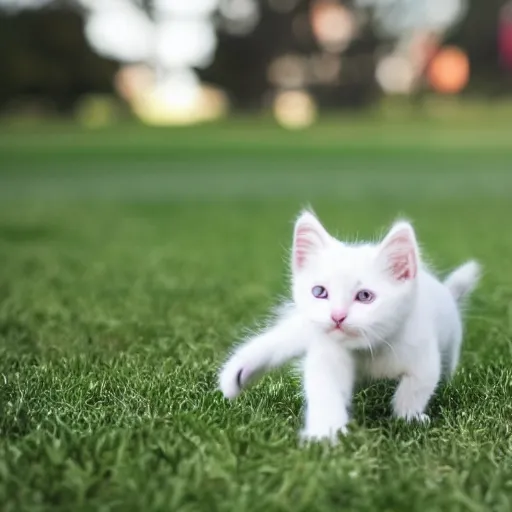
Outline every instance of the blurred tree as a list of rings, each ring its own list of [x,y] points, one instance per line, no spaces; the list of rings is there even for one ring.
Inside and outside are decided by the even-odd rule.
[[[506,2],[502,0],[487,0],[483,2],[474,0],[470,3],[467,15],[457,31],[449,37],[448,42],[457,44],[465,49],[469,56],[471,64],[471,80],[466,92],[473,95],[510,95],[512,91],[510,84],[506,79],[506,71],[500,64],[498,42],[498,26],[500,11]]]
[[[168,13],[169,28],[178,17],[177,13],[201,6],[216,15],[207,19],[216,27],[216,46],[203,59],[185,64],[204,79],[222,87],[229,93],[236,107],[245,108],[260,107],[262,102],[286,83],[312,91],[321,106],[364,106],[383,94],[376,81],[376,69],[385,55],[399,56],[410,43],[411,30],[425,29],[426,11],[442,30],[450,29],[442,36],[441,42],[454,43],[467,51],[471,66],[471,79],[467,92],[471,94],[511,94],[510,84],[506,79],[507,71],[500,65],[497,42],[499,13],[504,0],[471,1],[465,10],[463,0],[313,0],[203,0],[199,3],[179,0],[46,0],[38,3],[44,7],[36,10],[19,10],[30,1],[0,0],[0,107],[22,94],[51,99],[59,109],[68,109],[83,93],[112,91],[115,74],[123,57],[106,50],[116,34],[117,25],[108,30],[99,23],[91,29],[91,14],[109,6],[111,10],[127,4],[143,13],[148,22],[154,24],[157,4]],[[403,59],[387,62],[380,75],[393,77],[403,71]],[[98,46],[93,50],[87,38],[93,30],[104,36],[102,56],[98,55]],[[171,53],[164,60],[169,68],[180,55]],[[342,45],[338,49],[326,46],[330,37]],[[191,37],[191,25],[182,26],[182,36]],[[180,47],[171,37],[166,43],[167,50]],[[396,88],[407,86],[394,80],[390,85]],[[339,39],[341,27],[348,40]],[[185,41],[182,49],[191,48]],[[326,32],[319,35],[319,27]],[[163,31],[166,38],[170,29]]]
[[[0,105],[4,106],[11,100],[20,96],[30,96],[50,99],[58,110],[68,110],[81,94],[91,91],[107,92],[112,90],[112,77],[118,66],[115,61],[99,57],[91,48],[84,35],[83,18],[79,13],[68,8],[55,6],[56,7],[23,11],[10,15],[0,16]]]

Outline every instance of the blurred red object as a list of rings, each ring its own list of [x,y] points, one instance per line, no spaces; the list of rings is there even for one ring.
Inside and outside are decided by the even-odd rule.
[[[427,74],[430,84],[436,91],[446,94],[454,94],[459,92],[468,84],[470,71],[469,59],[464,51],[454,46],[446,46],[441,49],[432,59],[429,65]]]
[[[502,9],[500,15],[500,19],[498,25],[498,44],[501,60],[505,67],[512,69],[512,2],[508,2]]]

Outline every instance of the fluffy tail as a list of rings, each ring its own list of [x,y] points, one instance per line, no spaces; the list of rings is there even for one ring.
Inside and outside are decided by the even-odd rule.
[[[481,266],[475,261],[469,261],[455,270],[446,278],[444,283],[448,288],[458,303],[461,303],[474,289],[478,283],[481,275]]]

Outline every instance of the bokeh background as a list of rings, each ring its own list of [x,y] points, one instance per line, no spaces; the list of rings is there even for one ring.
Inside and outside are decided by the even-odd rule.
[[[0,510],[5,511],[263,511],[329,512],[333,510],[454,511],[512,510],[512,449],[510,431],[512,411],[512,236],[512,0],[0,0]],[[375,239],[400,215],[413,221],[426,260],[442,274],[472,257],[481,261],[485,276],[466,309],[466,333],[460,368],[453,381],[440,387],[427,411],[433,422],[427,427],[405,425],[390,418],[391,384],[373,383],[355,395],[351,433],[334,449],[304,449],[297,443],[303,408],[300,384],[290,372],[273,373],[232,404],[217,391],[217,371],[235,343],[263,320],[289,289],[287,269],[293,218],[310,204],[330,231],[344,240]]]
[[[498,0],[279,0],[0,0],[0,113],[3,118],[53,118],[67,116],[88,127],[99,127],[132,117],[151,125],[180,125],[211,121],[245,112],[271,114],[284,128],[300,128],[313,124],[320,115],[342,109],[362,111],[387,107],[442,110],[447,104],[436,100],[501,101],[509,98],[512,90],[512,3]]]

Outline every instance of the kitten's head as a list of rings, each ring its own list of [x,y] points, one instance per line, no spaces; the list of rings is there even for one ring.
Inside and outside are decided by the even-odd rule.
[[[413,228],[408,222],[397,222],[380,243],[359,245],[345,244],[332,237],[312,213],[305,212],[300,215],[295,225],[292,253],[292,286],[294,302],[301,314],[331,336],[352,349],[367,348],[369,344],[376,346],[395,331],[408,313],[415,294],[416,280],[419,264],[419,252]]]

